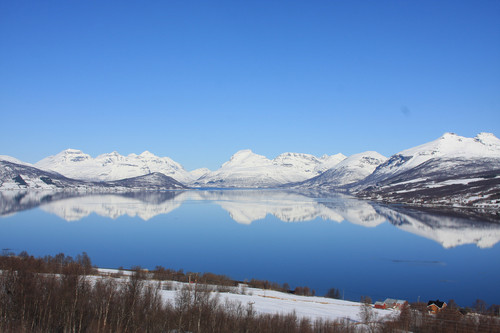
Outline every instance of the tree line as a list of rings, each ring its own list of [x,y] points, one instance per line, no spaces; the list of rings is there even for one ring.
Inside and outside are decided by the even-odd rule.
[[[189,275],[162,269],[147,273],[137,267],[129,277],[117,279],[110,277],[89,276],[96,273],[87,255],[81,255],[74,259],[61,254],[54,257],[37,258],[24,254],[19,256],[0,257],[0,331],[5,332],[293,332],[354,332],[349,322],[312,321],[305,318],[298,318],[295,314],[283,315],[257,314],[251,303],[244,305],[240,303],[221,300],[218,293],[201,283],[187,284],[177,292],[174,302],[164,302],[161,298],[161,281],[145,280],[151,276],[167,279],[173,274],[182,279],[189,279]],[[221,279],[225,283],[229,283],[228,279],[206,274],[199,276],[200,280],[212,282]]]

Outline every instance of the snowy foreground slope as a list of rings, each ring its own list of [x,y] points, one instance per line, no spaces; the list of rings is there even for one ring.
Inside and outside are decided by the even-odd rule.
[[[362,303],[321,297],[302,296],[270,290],[251,288],[241,285],[234,288],[234,292],[212,292],[214,298],[217,294],[222,304],[227,301],[239,303],[244,307],[251,306],[253,310],[260,314],[290,314],[294,313],[300,318],[331,320],[337,320],[346,319],[353,322],[361,322],[360,312]],[[163,285],[167,285],[174,290],[161,290],[161,295],[164,302],[168,301],[174,303],[179,290],[186,286],[194,287],[195,285],[181,282],[165,281]],[[395,310],[385,310],[372,308],[373,313],[380,319],[399,315],[399,311]],[[101,274],[112,274],[117,272],[117,270],[109,269],[98,269]]]

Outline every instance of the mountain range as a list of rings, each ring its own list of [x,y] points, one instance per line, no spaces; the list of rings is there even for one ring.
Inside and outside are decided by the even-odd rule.
[[[241,150],[236,153],[217,170],[199,169],[189,172],[178,163],[167,157],[159,157],[147,151],[139,155],[133,154],[124,157],[116,152],[92,157],[79,150],[69,149],[43,159],[33,165],[8,156],[0,156],[0,190],[11,189],[75,189],[89,191],[156,190],[212,187],[217,188],[285,188],[304,191],[342,191],[373,200],[404,203],[419,205],[472,207],[484,209],[500,208],[500,140],[491,133],[481,133],[472,139],[451,133],[446,133],[440,138],[422,145],[402,151],[387,158],[374,151],[364,152],[347,157],[340,153],[335,155],[318,157],[309,154],[293,153],[284,153],[271,160],[250,150]]]

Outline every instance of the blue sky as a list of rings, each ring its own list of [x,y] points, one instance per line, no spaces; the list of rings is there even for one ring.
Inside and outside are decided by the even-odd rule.
[[[117,150],[124,155],[148,150],[160,156],[169,156],[189,169],[201,167],[217,168],[238,150],[247,148],[271,158],[283,152],[299,152],[317,155],[341,153],[348,155],[373,149],[388,156],[404,149],[436,139],[446,131],[472,137],[482,131],[500,134],[500,1],[101,1],[0,1],[0,154],[10,155],[28,162],[34,162],[67,148],[80,149],[93,156]]]

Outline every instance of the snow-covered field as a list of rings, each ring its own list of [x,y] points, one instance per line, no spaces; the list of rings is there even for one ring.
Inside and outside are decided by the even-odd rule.
[[[244,306],[251,305],[255,312],[261,314],[290,314],[294,313],[298,318],[308,318],[312,320],[321,319],[330,321],[345,319],[354,322],[361,322],[360,313],[362,303],[315,296],[302,296],[271,290],[267,290],[254,288],[250,288],[245,285],[241,285],[230,292],[213,292],[214,296],[218,294],[222,303],[227,301],[232,302],[237,302]],[[162,281],[162,289],[160,292],[164,302],[168,301],[174,303],[179,290],[180,290],[189,283],[166,281]],[[400,311],[394,310],[386,310],[371,308],[375,316],[374,320],[398,315]],[[110,274],[117,273],[117,270],[109,269],[99,269],[100,274]],[[131,271],[119,271],[125,275],[121,280],[124,282],[128,281],[126,275],[130,275]],[[158,283],[158,281],[150,281],[150,283]],[[168,290],[164,290],[164,286],[168,286]],[[195,284],[191,284],[193,288]]]

